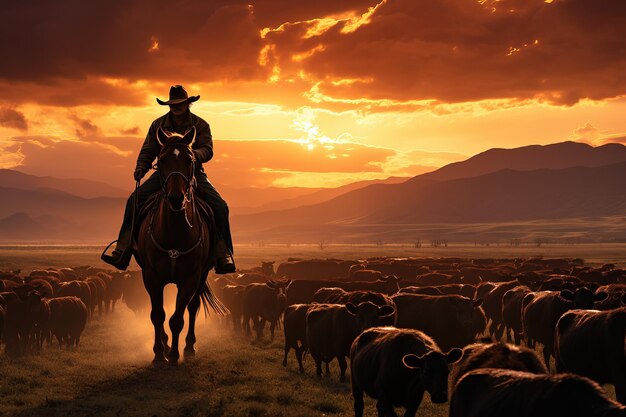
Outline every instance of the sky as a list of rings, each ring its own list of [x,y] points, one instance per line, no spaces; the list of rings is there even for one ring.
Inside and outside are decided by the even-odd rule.
[[[599,145],[626,137],[626,2],[620,0],[326,0],[306,1],[281,0],[93,1],[65,0],[59,1],[0,2],[0,45],[4,56],[0,72],[0,166],[38,175],[99,180],[130,189],[137,155],[151,122],[169,110],[157,104],[155,98],[167,99],[170,85],[183,84],[191,95],[201,95],[191,110],[211,125],[216,156],[204,166],[211,181],[233,187],[332,187],[360,180],[416,175],[495,147],[508,148],[573,140]]]

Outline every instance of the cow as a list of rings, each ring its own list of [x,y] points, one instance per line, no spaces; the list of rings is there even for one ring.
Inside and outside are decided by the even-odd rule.
[[[357,263],[356,261],[345,261],[333,259],[311,259],[307,260],[295,260],[282,263],[277,267],[276,275],[280,277],[285,277],[289,279],[309,279],[313,280],[320,279],[334,279],[347,277],[351,266]]]
[[[396,326],[400,328],[410,328],[423,331],[434,339],[441,348],[446,351],[456,347],[462,347],[475,341],[475,337],[479,331],[476,324],[484,317],[479,310],[482,300],[474,300],[457,295],[447,295],[437,296],[406,294],[398,294],[391,297],[397,307],[397,319]]]
[[[243,285],[243,286],[254,283],[264,283],[271,279],[271,277],[266,275],[262,273],[254,272],[245,273],[237,274],[233,280],[233,284],[239,285]]]
[[[5,343],[5,351],[8,356],[12,357],[16,357],[22,354],[30,353],[36,345],[36,325],[43,303],[43,295],[38,290],[42,287],[35,287],[28,284],[24,284],[13,288],[11,292],[0,293],[1,304],[4,309],[4,326],[3,335]]]
[[[460,283],[460,277],[454,275],[432,272],[416,276],[413,281],[420,286],[435,286],[452,284],[456,284]]]
[[[274,265],[276,261],[266,262],[262,261],[261,266],[257,266],[250,269],[244,270],[240,270],[236,271],[240,274],[255,273],[261,274],[265,276],[266,280],[275,276]],[[247,283],[242,285],[247,285]]]
[[[263,336],[263,330],[266,320],[270,322],[271,339],[273,340],[275,328],[286,306],[285,288],[292,282],[290,280],[284,281],[270,281],[264,284],[258,283],[249,284],[245,288],[243,294],[243,321],[246,334],[250,334],[249,322],[252,318],[257,335],[257,340],[261,340]]]
[[[145,311],[150,311],[151,305],[150,298],[143,281],[141,275],[133,272],[129,277],[122,282],[122,299],[128,308],[137,315]],[[103,307],[106,302],[106,290],[103,293]]]
[[[489,334],[493,336],[497,340],[501,339],[504,332],[504,327],[502,315],[502,308],[503,296],[507,291],[520,285],[518,281],[510,281],[508,282],[502,282],[498,283],[487,293],[483,297],[483,302],[482,307],[488,319],[490,319],[491,323],[489,327]]]
[[[555,331],[555,359],[557,372],[571,372],[591,378],[600,384],[614,384],[617,400],[626,405],[626,352],[625,348],[626,326],[626,306],[615,309],[606,311],[588,310],[571,310],[561,316],[557,323]],[[626,295],[622,300],[626,302]]]
[[[449,417],[474,417],[495,416],[518,417],[567,417],[576,416],[593,417],[626,416],[626,407],[608,398],[598,385],[587,378],[572,374],[535,374],[511,370],[486,368],[472,371],[464,375],[458,382],[452,394],[450,405]]]
[[[400,290],[399,293],[415,294],[428,295],[445,295],[437,286],[426,286],[422,287],[416,286],[408,286],[410,287],[405,287]]]
[[[43,297],[48,298],[53,298],[55,295],[53,286],[47,279],[36,278],[29,281],[29,285],[36,287],[38,287],[38,291]]]
[[[312,301],[316,303],[331,303],[327,300],[331,299],[335,299],[340,296],[349,293],[342,288],[334,287],[322,287],[314,293]]]
[[[502,321],[507,339],[508,340],[514,340],[516,344],[520,345],[523,336],[522,317],[522,304],[524,297],[532,291],[528,286],[518,286],[505,292],[502,298]],[[510,336],[509,330],[512,334],[512,339]]]
[[[596,289],[596,293],[606,292],[608,295],[606,299],[599,301],[594,304],[594,308],[601,310],[609,310],[621,307],[622,305],[621,299],[626,292],[626,284],[610,284],[608,285],[601,286]]]
[[[287,307],[284,312],[283,325],[285,341],[284,348],[284,357],[282,365],[286,368],[288,354],[291,349],[294,349],[300,372],[304,373],[304,369],[302,361],[304,353],[308,350],[306,335],[306,315],[308,310],[312,304],[296,304]]]
[[[92,299],[93,309],[97,306],[98,310],[98,316],[102,316],[104,309],[105,295],[106,289],[106,285],[103,279],[97,276],[89,276],[84,280],[89,284],[92,291]]]
[[[222,288],[222,300],[224,304],[228,309],[230,313],[230,318],[232,322],[234,332],[241,332],[243,312],[244,292],[246,287],[241,285],[227,285]]]
[[[462,359],[454,364],[450,378],[451,387],[454,387],[460,378],[467,373],[473,370],[483,368],[488,368],[507,369],[528,372],[538,374],[544,374],[549,372],[534,350],[528,348],[500,342],[490,343],[480,342],[463,347]]]
[[[497,269],[484,268],[472,267],[464,267],[460,269],[460,273],[463,278],[463,283],[470,284],[478,284],[483,281],[495,282],[499,282],[503,280],[507,276],[509,271],[504,271]]]
[[[104,301],[104,310],[106,314],[114,312],[116,303],[123,295],[124,284],[126,279],[130,278],[133,271],[129,273],[117,271],[112,271],[108,273],[99,272],[97,275],[105,282],[106,286]]]
[[[323,288],[318,291],[314,297],[314,301],[319,303],[334,304],[344,304],[351,303],[355,305],[358,305],[364,302],[371,302],[379,307],[387,305],[393,307],[395,312],[395,305],[391,297],[377,292],[369,291],[346,291],[337,288],[329,289]],[[395,325],[396,316],[395,315],[386,317],[379,325]]]
[[[395,294],[399,289],[399,283],[401,279],[394,276],[388,276],[380,280],[371,282],[365,281],[350,281],[306,280],[294,280],[287,289],[287,305],[295,304],[312,303],[315,292],[324,287],[335,287],[340,288],[346,291],[356,291],[361,290],[378,292],[389,295]]]
[[[308,310],[306,316],[306,335],[308,348],[316,364],[316,374],[321,377],[321,365],[322,361],[327,364],[337,357],[340,369],[340,381],[345,383],[345,372],[347,368],[346,359],[349,355],[351,345],[355,337],[368,328],[377,326],[389,320],[396,312],[394,307],[387,305],[380,307],[370,302],[365,302],[358,305],[349,303],[345,305],[337,304],[322,304],[312,305]]]
[[[85,327],[88,316],[88,308],[80,298],[72,296],[67,296],[48,300],[48,304],[50,308],[50,331],[53,337],[56,337],[60,347],[64,345],[69,349],[73,346],[79,346],[80,337]]]
[[[4,305],[0,305],[0,344],[2,343],[3,339],[3,335],[5,320],[6,312],[5,307]]]
[[[362,417],[364,409],[363,393],[377,400],[376,406],[379,416],[395,416],[394,407],[404,407],[406,411],[404,415],[408,417],[415,416],[424,394],[428,390],[432,403],[445,403],[448,398],[448,386],[449,364],[456,362],[462,355],[461,349],[456,348],[444,354],[432,338],[420,331],[411,329],[400,329],[392,327],[376,327],[364,331],[353,342],[350,351],[351,380],[355,417]]]
[[[75,280],[70,281],[62,283],[56,288],[55,293],[57,297],[74,296],[80,298],[87,307],[90,314],[92,310],[92,295],[91,288],[88,283],[81,281]]]
[[[543,344],[543,355],[546,366],[550,367],[549,360],[553,356],[555,327],[559,318],[567,311],[575,309],[592,309],[595,301],[599,301],[607,297],[606,293],[595,294],[583,286],[574,292],[567,290],[559,291],[547,291],[528,293],[523,300],[523,311],[522,315],[523,333],[527,346],[534,348],[536,342]]]
[[[382,272],[368,269],[362,270],[356,270],[350,273],[349,276],[350,280],[357,281],[375,281],[380,280],[383,276]]]

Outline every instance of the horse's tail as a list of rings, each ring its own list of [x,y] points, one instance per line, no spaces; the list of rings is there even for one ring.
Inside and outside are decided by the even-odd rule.
[[[202,289],[200,293],[200,298],[202,303],[205,316],[209,316],[209,307],[213,309],[213,311],[219,315],[224,316],[230,313],[228,309],[224,305],[215,295],[212,291],[207,281],[205,281]]]

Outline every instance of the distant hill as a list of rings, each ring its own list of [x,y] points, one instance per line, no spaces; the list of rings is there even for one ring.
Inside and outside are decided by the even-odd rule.
[[[626,214],[626,161],[621,163],[598,167],[578,167],[555,170],[516,171],[508,169],[476,177],[444,181],[429,180],[425,178],[394,185],[375,185],[347,193],[324,203],[288,210],[270,212],[246,216],[238,216],[232,220],[243,230],[258,231],[298,225],[369,225],[503,222],[621,215]]]
[[[287,209],[324,202],[348,192],[375,184],[394,184],[401,183],[409,179],[408,177],[390,177],[382,180],[370,180],[360,181],[334,188],[310,189],[312,192],[295,197],[283,199],[276,201],[272,201],[265,204],[254,207],[237,207],[233,212],[237,214],[245,214],[256,213],[264,211],[279,210]]]
[[[85,198],[104,197],[122,197],[127,198],[131,191],[115,187],[105,183],[82,179],[69,179],[57,178],[49,176],[42,177],[23,173],[15,170],[7,169],[0,169],[0,187],[30,190],[34,189],[43,188],[55,189],[61,191]]]
[[[533,145],[510,149],[493,148],[478,154],[466,160],[449,164],[430,173],[419,175],[415,179],[423,179],[448,180],[478,176],[504,169],[527,171],[539,169],[559,169],[578,166],[587,167],[594,167],[608,165],[620,162],[626,161],[626,146],[618,143],[611,143],[596,147],[583,143],[569,141],[545,145]]]
[[[21,212],[0,219],[0,236],[4,239],[20,240],[27,239],[45,239],[50,237],[52,230],[46,227],[30,217],[28,214]]]
[[[246,213],[264,211],[279,208],[290,208],[324,201],[351,190],[364,187],[373,183],[393,183],[409,179],[393,177],[385,180],[362,181],[335,188],[281,187],[271,187],[261,188],[253,187],[237,188],[219,184],[214,185],[235,213]],[[0,187],[15,189],[30,190],[45,189],[56,190],[84,198],[107,197],[117,197],[127,199],[133,190],[121,189],[105,183],[82,179],[65,179],[48,176],[42,177],[24,173],[10,169],[0,169]]]
[[[121,221],[126,199],[106,197],[91,198],[87,199],[53,189],[42,188],[30,190],[0,187],[0,193],[3,203],[0,207],[0,218],[2,222],[0,229],[0,241],[52,239],[59,240],[113,240],[117,235]]]
[[[486,230],[495,235],[500,229],[494,225],[516,223],[515,234],[525,228],[562,226],[561,232],[577,234],[593,222],[597,232],[613,239],[622,239],[626,234],[620,223],[601,231],[595,222],[604,217],[626,218],[626,147],[617,143],[596,147],[578,143],[566,142],[546,146],[530,146],[513,149],[492,149],[468,159],[410,179],[392,178],[380,181],[356,183],[333,189],[239,189],[219,188],[231,207],[236,207],[235,202],[265,201],[260,206],[243,208],[239,212],[274,209],[250,214],[238,215],[238,210],[231,210],[231,223],[237,241],[267,239],[294,240],[324,235],[350,238],[386,236],[399,240],[417,231],[456,230],[456,237],[469,236],[465,230]],[[36,177],[9,170],[0,170],[0,241],[31,240],[111,240],[116,237],[128,192],[119,190],[119,197],[84,197],[74,193],[90,194],[83,187],[101,187],[97,182],[76,180],[77,188],[69,187],[74,183],[50,177]],[[227,196],[232,191],[236,197]]]

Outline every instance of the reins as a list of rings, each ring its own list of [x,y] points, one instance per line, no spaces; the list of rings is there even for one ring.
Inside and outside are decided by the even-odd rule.
[[[190,228],[194,227],[192,223],[194,217],[198,217],[199,223],[200,235],[197,242],[193,246],[186,250],[172,249],[168,249],[159,244],[153,232],[153,223],[157,205],[152,212],[151,218],[148,229],[148,233],[152,242],[158,250],[168,255],[170,259],[170,276],[173,277],[175,272],[176,262],[179,257],[189,254],[199,247],[202,247],[202,243],[204,238],[204,231],[202,227],[202,216],[196,216],[195,200],[193,193],[193,186],[197,184],[195,176],[195,161],[192,160],[191,171],[191,177],[189,178],[180,171],[171,171],[163,180],[163,177],[158,169],[158,160],[154,167],[159,173],[163,197],[166,201],[169,211],[176,212],[184,211],[185,219]],[[166,188],[168,180],[175,175],[180,175],[184,180],[188,188],[184,195],[184,199],[181,209],[174,209],[166,196],[167,194]],[[192,222],[188,217],[186,207],[188,202],[192,202]]]

